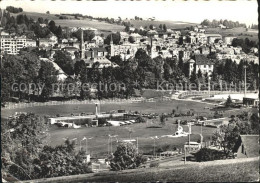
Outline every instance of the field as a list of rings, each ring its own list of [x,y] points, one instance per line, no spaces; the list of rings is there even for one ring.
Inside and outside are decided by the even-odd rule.
[[[146,123],[135,124],[127,126],[113,127],[100,127],[92,128],[70,129],[60,129],[56,127],[52,127],[50,131],[49,130],[50,135],[49,139],[51,145],[58,145],[62,144],[63,140],[61,139],[66,138],[72,139],[74,138],[81,139],[85,136],[88,137],[92,137],[94,138],[88,141],[88,149],[91,153],[92,157],[99,156],[106,156],[108,149],[108,134],[114,135],[118,135],[117,139],[114,138],[112,145],[114,151],[117,144],[117,140],[129,139],[129,129],[132,129],[131,138],[138,138],[139,149],[145,153],[152,153],[154,141],[150,137],[158,136],[160,138],[156,142],[156,150],[159,148],[164,148],[167,146],[179,148],[183,148],[184,143],[188,141],[188,137],[170,138],[160,136],[165,135],[172,135],[177,129],[177,124],[174,124],[174,119],[169,119],[166,125],[161,128],[149,128]],[[201,126],[192,126],[192,130],[191,141],[196,141],[200,139],[200,135],[199,134],[201,130]],[[208,141],[213,132],[217,129],[214,128],[204,127],[203,126],[202,131],[205,141]],[[188,132],[188,127],[183,125],[184,131]],[[81,143],[85,148],[85,141]],[[79,142],[76,147],[79,148]]]
[[[159,28],[160,23],[161,24],[164,24],[168,27],[166,28],[175,29],[182,29],[188,27],[198,25],[195,23],[184,22],[178,21],[168,21],[170,20],[162,21],[155,21],[141,20],[143,21],[137,20],[130,20],[130,23],[134,25],[135,28],[140,28],[141,25],[144,28],[146,26],[149,28],[150,25],[154,25],[155,27]]]
[[[128,111],[138,111],[144,113],[169,113],[178,106],[179,110],[183,112],[190,110],[188,109],[193,109],[197,112],[209,112],[209,110],[205,111],[204,107],[212,107],[212,105],[190,101],[171,100],[173,101],[161,101],[153,102],[131,103],[120,103],[102,104],[100,108],[100,112],[107,112],[113,110],[124,109]],[[95,104],[84,104],[80,105],[73,104],[69,105],[63,105],[43,106],[39,106],[31,107],[20,109],[4,109],[2,112],[2,117],[5,118],[17,112],[30,112],[43,115],[56,116],[57,114],[64,115],[70,115],[71,113],[75,114],[79,114],[83,112],[88,113],[95,112]]]
[[[13,14],[15,13],[10,13],[10,15],[15,17],[20,14],[26,14],[28,18],[29,17],[35,20],[36,20],[40,17],[42,17],[44,19],[48,18],[46,19],[51,20],[56,20],[60,19],[53,14],[40,13],[34,12],[20,12],[22,13]]]
[[[250,30],[246,31],[246,28],[239,27],[237,28],[229,29],[213,28],[208,28],[206,29],[206,33],[214,33],[221,34],[223,36],[235,36],[242,39],[249,38],[251,40],[258,41],[258,32],[257,30],[253,30],[249,29]]]
[[[124,26],[112,24],[107,23],[98,21],[94,21],[89,19],[79,20],[63,20],[57,19],[59,20],[55,20],[56,25],[60,25],[62,27],[89,27],[97,29],[101,32],[113,32],[122,31],[124,30]]]
[[[55,126],[51,126],[49,133],[48,141],[50,145],[59,145],[63,143],[63,138],[73,139],[74,138],[81,139],[85,136],[94,138],[88,141],[88,148],[91,152],[93,157],[106,155],[108,150],[108,134],[114,135],[118,135],[117,140],[129,138],[130,134],[128,129],[132,129],[131,137],[134,138],[138,137],[140,150],[146,153],[151,153],[153,149],[153,141],[150,137],[156,136],[160,137],[163,135],[172,135],[177,130],[177,126],[175,123],[177,119],[190,119],[195,117],[176,117],[174,118],[167,118],[166,125],[159,128],[150,128],[153,126],[159,126],[159,119],[152,121],[151,120],[146,123],[135,124],[127,126],[113,127],[107,127],[87,128],[85,127],[78,129],[59,128]],[[215,112],[208,109],[203,109],[206,107],[213,107],[213,104],[202,103],[193,101],[175,100],[170,101],[163,101],[151,102],[116,104],[102,104],[99,111],[103,112],[120,109],[124,109],[127,111],[139,111],[143,113],[170,113],[173,109],[177,110],[178,105],[178,112],[186,112],[192,108],[195,114],[198,113],[205,116],[211,115]],[[11,115],[15,112],[32,112],[41,115],[56,116],[57,114],[61,115],[68,116],[72,113],[76,115],[83,112],[88,113],[95,111],[95,104],[90,104],[74,105],[69,105],[39,106],[20,109],[2,110],[2,117],[5,118]],[[171,149],[172,147],[182,148],[184,143],[188,140],[188,137],[182,137],[178,138],[161,138],[156,141],[156,149],[160,147],[163,148],[170,144]],[[201,126],[192,126],[192,131],[191,140],[196,141],[200,139]],[[204,141],[208,141],[216,128],[203,127],[202,130]],[[241,109],[237,109],[224,113],[228,117],[232,114],[236,114],[241,113]],[[113,139],[113,150],[117,146],[116,139]],[[187,126],[184,126],[184,131],[188,131]],[[79,147],[79,141],[77,144],[77,150]],[[83,141],[83,146],[85,146],[85,141]],[[153,93],[147,92],[151,95]]]

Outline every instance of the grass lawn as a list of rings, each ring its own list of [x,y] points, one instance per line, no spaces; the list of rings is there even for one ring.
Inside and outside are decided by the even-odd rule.
[[[112,182],[116,181],[121,182],[141,182],[160,181],[167,182],[165,181],[174,182],[250,182],[259,180],[259,161],[241,162],[235,162],[237,163],[223,164],[224,165],[219,164],[215,165],[214,162],[205,166],[200,166],[198,163],[198,166],[187,166],[184,168],[176,169],[172,168],[166,169],[157,168],[143,169],[125,171],[118,173],[115,172],[101,173],[100,176],[96,175],[97,176],[88,177],[88,181],[103,182]]]
[[[95,138],[88,141],[88,148],[93,154],[102,155],[107,154],[108,144],[108,134],[117,134],[119,139],[129,138],[129,131],[127,127],[132,129],[133,133],[131,134],[132,138],[138,137],[140,149],[144,152],[151,152],[153,149],[153,140],[149,137],[156,136],[169,135],[174,134],[177,128],[175,122],[177,118],[169,118],[164,127],[160,128],[147,128],[147,126],[154,126],[150,123],[144,124],[135,124],[127,126],[113,127],[104,127],[90,128],[72,129],[58,128],[54,126],[51,127],[48,140],[50,145],[58,145],[63,143],[63,138],[69,138],[71,139],[76,138],[81,139],[85,136]],[[173,100],[175,101],[165,101],[125,104],[101,104],[101,112],[120,109],[136,111],[140,111],[143,113],[169,113],[178,106],[180,112],[184,112],[192,109],[196,112],[201,112],[203,111],[208,113],[212,112],[208,109],[203,108],[208,105],[196,102]],[[68,105],[46,106],[31,107],[22,109],[11,109],[2,111],[2,117],[7,117],[16,112],[32,112],[41,115],[46,115],[55,116],[57,113],[65,116],[70,116],[71,113],[77,114],[83,112],[89,113],[95,111],[95,104],[84,104],[82,105]],[[168,144],[172,147],[182,148],[184,143],[188,140],[188,137],[182,137],[178,138],[164,138],[160,139],[155,143],[158,148]],[[192,133],[196,134],[191,136],[191,140],[196,141],[201,138],[198,134],[200,133],[200,126],[192,126]],[[203,127],[204,139],[208,139],[212,132],[216,130],[215,128]],[[113,144],[113,150],[116,146],[115,138]],[[187,126],[184,126],[184,130],[188,131]],[[78,106],[80,107],[76,110],[74,109]],[[85,141],[82,141],[84,147]],[[79,148],[79,142],[76,147]],[[186,117],[180,117],[183,119]],[[158,124],[159,119],[157,119]]]
[[[93,155],[98,155],[98,156],[107,154],[108,148],[108,134],[114,134],[118,135],[118,140],[122,139],[129,138],[129,127],[133,130],[131,137],[134,138],[138,137],[139,147],[143,152],[151,152],[153,149],[153,140],[149,137],[156,136],[160,137],[163,135],[171,135],[177,130],[176,119],[189,119],[195,117],[180,117],[176,118],[170,118],[166,121],[166,125],[161,128],[146,128],[155,125],[150,122],[146,123],[129,125],[128,126],[112,127],[83,128],[77,129],[58,128],[55,126],[51,126],[48,139],[47,140],[50,145],[59,145],[64,142],[63,138],[68,138],[72,139],[74,138],[81,139],[85,136],[94,138],[88,141],[88,150],[90,150]],[[195,113],[201,113],[201,115],[211,115],[215,112],[203,107],[212,107],[212,105],[190,101],[172,100],[174,101],[165,101],[149,102],[137,103],[115,104],[102,104],[100,110],[102,112],[120,109],[135,111],[140,111],[143,113],[169,113],[178,106],[178,112],[185,112],[191,109],[193,109]],[[58,114],[66,116],[70,116],[71,113],[78,114],[85,111],[87,113],[95,111],[95,104],[90,104],[74,105],[70,105],[37,106],[21,109],[9,109],[2,110],[2,118],[7,117],[17,112],[32,112],[41,115],[47,115],[54,116]],[[188,140],[188,137],[181,137],[179,138],[161,138],[156,141],[156,148],[163,147],[167,145],[171,147],[183,148],[183,144]],[[217,128],[203,127],[203,131],[204,141],[208,141],[210,137]],[[192,126],[192,131],[191,140],[196,141],[201,138],[199,136],[201,128],[200,126]],[[241,113],[241,110],[236,110],[227,112],[227,116],[229,116],[233,113]],[[117,144],[115,139],[113,139],[113,149],[115,149]],[[158,127],[159,121],[160,120],[156,118],[155,122]],[[85,148],[85,140],[81,143]],[[184,126],[184,130],[188,131],[187,126]],[[77,148],[79,148],[79,143],[77,143]]]
[[[106,156],[108,149],[108,134],[118,135],[117,139],[120,140],[125,139],[129,139],[129,132],[128,128],[131,128],[132,130],[131,138],[138,138],[139,149],[145,153],[150,153],[153,151],[153,147],[154,141],[149,137],[158,136],[159,138],[155,143],[156,145],[156,151],[159,147],[163,148],[168,145],[171,148],[175,147],[179,148],[183,148],[184,142],[188,141],[188,137],[170,138],[164,137],[160,138],[162,135],[169,135],[174,134],[177,128],[177,124],[173,124],[173,120],[169,119],[166,125],[161,128],[147,128],[145,123],[135,124],[127,126],[113,127],[82,128],[80,129],[61,129],[56,127],[52,127],[50,131],[50,136],[48,140],[50,141],[50,145],[58,145],[63,143],[63,138],[67,138],[74,139],[72,138],[82,139],[84,136],[89,137],[95,137],[88,141],[88,149],[91,153],[92,157],[99,156]],[[200,139],[200,135],[199,134],[201,130],[201,126],[192,126],[192,130],[191,141],[196,141]],[[208,127],[203,127],[202,130],[205,142],[209,140],[211,135],[217,129]],[[116,139],[114,137],[112,145],[114,151],[117,145]],[[184,131],[188,131],[188,127],[183,125]],[[85,141],[83,141],[82,144],[85,149]],[[79,143],[77,143],[77,148],[79,148]]]
[[[168,113],[172,112],[172,109],[176,109],[178,105],[179,112],[184,112],[192,109],[196,112],[210,112],[209,110],[205,110],[204,107],[212,107],[212,105],[201,103],[189,101],[171,100],[173,101],[161,101],[153,102],[131,103],[124,103],[126,104],[121,103],[115,104],[117,103],[109,104],[102,104],[100,108],[101,112],[104,112],[113,110],[124,109],[128,111],[139,111],[143,113]],[[1,116],[5,118],[17,112],[30,112],[35,113],[41,115],[45,115],[54,116],[57,114],[68,116],[72,113],[77,114],[84,112],[86,113],[95,112],[95,104],[83,104],[79,105],[75,104],[68,105],[63,105],[41,106],[37,106],[20,109],[4,109]]]

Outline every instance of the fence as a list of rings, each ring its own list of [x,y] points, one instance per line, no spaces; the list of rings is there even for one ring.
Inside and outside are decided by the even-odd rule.
[[[178,98],[182,98],[186,96],[199,95],[210,95],[225,94],[240,94],[245,92],[243,91],[186,91],[188,92],[184,92],[179,95]]]
[[[24,108],[40,106],[44,106],[63,105],[75,105],[94,104],[108,104],[133,103],[151,102],[155,102],[157,100],[153,100],[141,98],[132,98],[130,99],[114,99],[96,100],[87,100],[81,101],[77,100],[65,101],[58,101],[40,102],[22,103],[7,103],[5,107],[1,108],[2,110],[9,109],[13,109]],[[172,99],[165,98],[162,98],[163,101],[167,101]]]

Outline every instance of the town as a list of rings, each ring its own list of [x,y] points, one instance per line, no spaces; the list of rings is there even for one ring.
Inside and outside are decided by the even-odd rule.
[[[69,13],[53,14],[49,11],[39,14],[24,11],[21,7],[8,6],[0,9],[1,27],[0,43],[1,55],[1,100],[2,182],[31,181],[39,182],[112,181],[126,182],[156,181],[195,182],[224,181],[228,175],[231,182],[259,180],[259,134],[259,56],[259,46],[257,26],[229,20],[202,20],[200,24],[180,24],[157,20],[156,16],[145,18],[137,16],[133,18],[103,18],[86,15]],[[221,176],[208,176],[212,172],[222,169]],[[258,174],[249,175],[245,171]],[[162,174],[153,176],[157,171]],[[201,173],[197,174],[197,165]]]

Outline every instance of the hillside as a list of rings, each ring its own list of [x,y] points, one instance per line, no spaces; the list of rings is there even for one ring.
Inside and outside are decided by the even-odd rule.
[[[61,182],[65,183],[76,182],[83,182],[87,180],[89,182],[141,182],[160,181],[167,182],[165,181],[174,182],[254,182],[259,180],[259,158],[247,158],[245,159],[240,159],[222,160],[199,163],[197,165],[189,165],[189,164],[181,166],[158,168],[140,169],[128,170],[117,172],[106,172],[87,174],[60,177],[54,178],[42,179],[34,180],[35,183],[40,182]],[[31,182],[29,181],[23,181],[26,182]]]
[[[34,19],[35,20],[36,20],[40,17],[44,18],[42,19],[46,19],[46,18],[50,20],[55,20],[60,19],[53,14],[40,13],[34,12],[20,12],[22,13],[13,14],[15,13],[10,13],[10,15],[15,17],[20,14],[24,14],[28,15],[26,16]]]
[[[206,33],[214,33],[221,34],[223,36],[235,36],[241,39],[249,38],[249,39],[254,41],[258,41],[258,30],[250,29],[247,32],[246,28],[241,27],[237,27],[237,28],[228,29],[214,28],[208,28],[206,29]]]
[[[111,24],[94,20],[87,19],[81,20],[74,20],[62,19],[64,20],[59,19],[57,20],[55,20],[56,25],[60,25],[62,27],[67,27],[65,26],[72,27],[90,27],[98,29],[101,31],[107,32],[108,30],[109,32],[111,31],[115,32],[124,30],[124,26],[113,24]]]
[[[190,26],[194,26],[198,24],[194,23],[193,23],[178,21],[172,21],[168,20],[162,21],[156,21],[140,20],[131,20],[130,23],[134,25],[135,28],[140,28],[140,26],[145,27],[145,26],[149,27],[151,24],[157,27],[159,27],[160,24],[166,24],[167,28],[174,29],[182,29]]]

